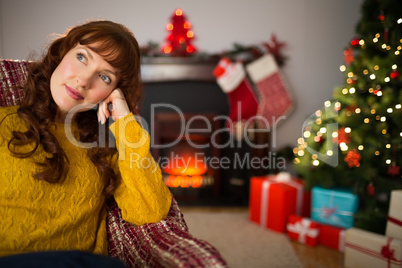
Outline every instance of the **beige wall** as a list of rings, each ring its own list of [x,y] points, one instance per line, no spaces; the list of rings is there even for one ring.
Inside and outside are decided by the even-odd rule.
[[[74,0],[70,1],[48,0],[0,0],[0,55],[6,58],[25,59],[34,51],[40,54],[45,44],[51,40],[51,33],[62,33],[69,27],[90,19],[108,19],[123,23],[133,31],[142,46],[149,41],[162,43],[167,34],[164,28],[176,7],[182,8],[192,24],[196,37],[195,45],[203,52],[215,53],[232,48],[235,42],[247,45],[258,44],[269,40],[272,33],[276,33],[279,40],[288,44],[284,52],[289,58],[283,70],[296,103],[294,111],[278,128],[276,146],[295,145],[297,138],[301,136],[301,127],[306,118],[322,106],[325,100],[331,98],[334,86],[341,84],[343,79],[338,67],[343,63],[343,50],[354,35],[355,24],[360,19],[360,6],[363,0],[248,0],[172,0],[166,1],[146,0],[88,0],[84,1]]]

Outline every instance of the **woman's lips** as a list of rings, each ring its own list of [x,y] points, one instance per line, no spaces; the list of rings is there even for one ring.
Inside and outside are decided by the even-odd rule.
[[[84,99],[82,95],[77,91],[73,88],[70,87],[66,85],[65,87],[68,95],[75,100],[79,100]]]

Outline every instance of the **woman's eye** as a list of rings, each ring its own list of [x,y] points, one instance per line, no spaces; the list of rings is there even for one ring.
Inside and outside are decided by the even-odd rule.
[[[111,81],[110,77],[109,77],[105,75],[100,75],[100,77],[105,83],[110,84],[111,82]]]
[[[85,63],[86,61],[86,59],[84,55],[80,53],[77,54],[77,59],[82,62]]]

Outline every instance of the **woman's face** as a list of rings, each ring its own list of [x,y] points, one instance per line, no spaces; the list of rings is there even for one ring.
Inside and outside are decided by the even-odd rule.
[[[52,96],[58,108],[58,117],[63,117],[76,106],[81,111],[88,110],[93,107],[108,96],[116,87],[118,83],[117,70],[114,68],[99,55],[87,46],[78,44],[66,54],[51,76],[50,87]]]

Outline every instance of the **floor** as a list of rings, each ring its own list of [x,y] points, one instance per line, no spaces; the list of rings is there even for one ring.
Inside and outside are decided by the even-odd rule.
[[[314,247],[307,246],[294,241],[292,241],[291,244],[295,252],[298,257],[304,268],[343,268],[344,258],[344,254],[338,251],[324,246],[318,245]],[[181,211],[184,213],[187,211],[242,211],[249,209],[246,207],[209,207],[187,206],[180,206]]]
[[[295,252],[298,257],[304,268],[343,268],[344,258],[344,254],[338,251],[324,246],[318,245],[315,247],[311,247],[297,243],[298,242],[291,242],[292,246]]]

